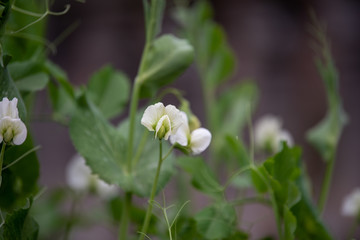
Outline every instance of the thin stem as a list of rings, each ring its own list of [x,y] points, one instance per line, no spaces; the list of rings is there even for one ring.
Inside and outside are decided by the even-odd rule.
[[[15,160],[13,161],[9,164],[2,168],[2,171],[12,166],[21,160],[25,157],[33,152],[34,152],[41,148],[40,144],[39,146],[37,146],[33,148],[26,152]]]
[[[154,199],[156,191],[161,168],[163,158],[162,157],[162,142],[160,139],[159,144],[159,160],[157,169],[155,177],[153,184],[148,206],[144,222],[142,228],[141,233],[142,233],[139,238],[139,240],[144,240],[144,238],[146,235],[150,221],[152,212],[153,204]]]
[[[225,191],[226,189],[235,177],[246,171],[251,169],[251,166],[247,166],[245,167],[244,167],[238,170],[234,173],[231,176],[224,185],[223,190]]]
[[[254,139],[253,128],[251,116],[252,111],[251,110],[251,104],[249,104],[248,122],[249,135],[250,149],[250,160],[253,165],[254,163]]]
[[[130,217],[130,213],[132,198],[132,193],[130,192],[126,192],[125,195],[125,201],[123,205],[122,214],[122,218],[120,228],[119,236],[119,240],[127,240],[128,238],[127,233],[128,235],[128,230]]]
[[[335,160],[334,155],[335,157],[335,154],[331,157],[330,162],[327,163],[326,170],[322,186],[321,193],[320,198],[319,196],[318,208],[320,213],[322,213],[324,210],[327,200],[329,190],[331,182],[333,171]]]
[[[146,129],[143,134],[142,138],[136,152],[134,157],[133,160],[132,159],[134,165],[138,165],[137,164],[141,156],[141,154],[142,154],[147,142],[147,136],[148,138],[149,131]]]
[[[163,162],[172,152],[174,148],[175,144],[174,145],[173,144],[167,153],[162,159]]]
[[[4,156],[6,144],[3,140],[0,156],[0,186],[1,188],[2,178],[2,168]]]
[[[135,81],[134,86],[133,88],[131,101],[130,106],[130,122],[128,140],[128,149],[127,164],[128,172],[131,172],[132,170],[132,159],[134,135],[135,127],[135,120],[138,103],[139,97],[139,87],[140,87],[136,80]]]
[[[76,208],[77,204],[81,198],[81,196],[76,194],[73,198],[72,200],[69,217],[68,216],[67,222],[65,227],[64,240],[68,240],[70,235],[70,233],[74,223],[74,219],[76,215]]]

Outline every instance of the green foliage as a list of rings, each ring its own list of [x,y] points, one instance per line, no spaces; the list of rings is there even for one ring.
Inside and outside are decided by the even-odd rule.
[[[195,51],[196,61],[204,86],[209,89],[210,92],[214,91],[220,83],[224,82],[233,72],[235,65],[235,58],[226,40],[225,34],[222,28],[212,20],[212,10],[207,1],[197,1],[191,9],[178,9],[176,16],[177,20],[182,24],[186,35],[189,40],[194,47]]]
[[[15,96],[18,100],[18,104],[17,105],[19,112],[19,117],[24,121],[26,121],[26,108],[19,91],[16,86],[10,75],[6,65],[4,66],[0,66],[0,92],[1,99],[2,101],[2,98],[6,97],[10,100],[12,100]]]
[[[177,163],[182,169],[190,174],[192,178],[192,183],[194,187],[203,192],[212,196],[217,197],[221,197],[222,195],[223,187],[219,183],[214,174],[211,170],[206,164],[203,158],[199,157],[180,157],[177,159]]]
[[[147,91],[155,92],[159,88],[170,83],[184,72],[193,61],[193,48],[186,40],[178,38],[172,35],[166,34],[154,40],[147,51],[140,70],[140,72],[137,78],[138,83],[142,85],[142,92],[149,92]]]
[[[146,38],[146,42],[152,43],[151,42],[153,41],[157,34],[159,34],[161,30],[161,24],[163,16],[163,12],[165,7],[165,0],[161,0],[151,1],[151,3],[148,2],[148,0],[143,0],[144,11],[145,15]]]
[[[221,239],[229,237],[233,233],[236,226],[236,216],[235,211],[232,206],[226,203],[221,202],[221,203],[216,204],[205,208],[195,215],[195,220],[197,225],[197,229],[201,235],[203,235],[207,239]]]
[[[112,67],[108,65],[103,67],[95,73],[91,77],[87,87],[87,93],[92,102],[96,105],[106,118],[111,118],[117,115],[123,111],[126,104],[128,100],[130,87],[128,78],[122,73],[116,70]]]
[[[33,195],[37,188],[37,182],[39,175],[39,165],[37,157],[35,152],[27,153],[28,151],[33,149],[33,144],[30,136],[28,136],[26,140],[22,145],[16,146],[12,146],[7,148],[5,153],[3,169],[2,175],[2,182],[0,190],[0,209],[11,211],[24,205],[28,198]],[[15,164],[7,168],[5,167],[22,156],[25,155],[22,159]]]
[[[123,190],[130,191],[140,196],[150,196],[151,186],[155,175],[158,159],[158,152],[153,149],[157,149],[158,142],[148,136],[145,148],[139,158],[133,165],[131,170],[127,169],[126,160],[127,144],[126,139],[128,132],[128,122],[124,121],[117,129],[110,125],[96,107],[90,102],[90,108],[83,110],[79,110],[72,119],[70,123],[70,136],[75,147],[81,155],[85,158],[87,163],[91,168],[94,174],[98,174],[100,178],[109,183],[119,185]],[[158,191],[163,188],[173,172],[172,167],[172,157],[170,156],[163,164],[159,179]],[[135,141],[141,143],[141,134],[144,129],[140,124],[140,118],[137,118]],[[170,148],[165,145],[164,153]]]
[[[38,236],[39,227],[35,220],[28,214],[31,204],[29,204],[30,206],[17,210],[12,213],[7,214],[4,225],[0,229],[0,239],[3,240],[10,240],[8,239],[15,240],[36,240]]]
[[[15,83],[17,87],[20,91],[32,92],[41,90],[45,88],[46,87],[49,80],[49,76],[47,74],[43,73],[38,73],[31,75],[24,78],[20,80],[15,82]]]
[[[319,151],[324,161],[329,162],[335,157],[336,148],[343,129],[347,122],[347,116],[342,106],[342,103],[339,92],[339,77],[330,50],[329,44],[326,38],[324,29],[322,29],[320,25],[313,25],[314,36],[318,42],[319,46],[316,50],[321,54],[315,60],[318,71],[325,85],[328,102],[328,108],[327,113],[324,119],[314,127],[307,132],[308,141]]]

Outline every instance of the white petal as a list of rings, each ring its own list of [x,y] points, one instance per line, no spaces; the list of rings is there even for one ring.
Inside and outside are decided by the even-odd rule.
[[[111,185],[107,183],[100,179],[97,179],[96,184],[96,189],[99,196],[105,199],[109,199],[116,196],[118,192],[118,189],[116,185]]]
[[[281,130],[276,137],[276,141],[278,146],[278,150],[281,150],[282,146],[283,146],[282,143],[284,141],[286,142],[288,146],[293,146],[293,139],[290,133],[286,130]]]
[[[277,146],[276,138],[280,131],[282,123],[280,119],[277,117],[270,115],[266,115],[258,120],[255,124],[254,133],[254,140],[257,147],[262,148],[266,147],[267,143],[273,146]]]
[[[170,137],[170,141],[172,145],[173,144],[177,143],[183,146],[187,146],[189,142],[190,136],[190,132],[188,123],[188,119],[186,113],[181,111],[180,114],[180,115],[182,118],[182,123],[178,129],[174,135],[173,133]]]
[[[12,143],[16,145],[20,145],[21,144],[25,141],[27,133],[27,130],[25,124],[19,119],[14,119],[10,117],[6,116],[1,119],[0,120],[0,134],[3,140],[7,143]]]
[[[141,124],[146,127],[149,131],[155,131],[155,128],[159,120],[164,114],[164,105],[160,102],[153,105],[148,106],[144,112],[144,113],[141,120]]]
[[[194,154],[198,154],[204,151],[209,145],[211,141],[211,136],[212,138],[210,131],[204,128],[198,128],[191,133],[191,139],[190,146]]]
[[[5,116],[12,118],[19,118],[18,114],[17,103],[18,102],[17,98],[13,98],[10,102],[9,99],[5,97],[5,99],[4,97],[0,103],[0,118],[7,117]]]
[[[165,114],[169,116],[170,122],[171,122],[172,134],[175,134],[178,128],[182,125],[183,121],[180,110],[178,110],[175,106],[171,105],[167,105],[165,108]]]
[[[344,216],[357,217],[360,213],[360,189],[358,188],[353,191],[353,192],[346,196],[343,202],[342,208],[341,211]]]
[[[158,138],[163,138],[167,141],[171,133],[171,123],[169,118],[168,115],[165,115],[161,117],[156,126],[156,129],[155,138],[160,137]],[[164,133],[160,133],[159,130],[163,127],[165,132]]]
[[[20,145],[26,140],[27,134],[27,129],[24,123],[19,119],[18,118],[14,124],[14,127],[15,135],[12,142],[16,145]]]
[[[66,170],[66,181],[70,188],[71,188],[76,191],[86,191],[89,187],[91,179],[91,172],[90,168],[86,165],[85,160],[84,158],[79,155],[75,155],[68,164]]]

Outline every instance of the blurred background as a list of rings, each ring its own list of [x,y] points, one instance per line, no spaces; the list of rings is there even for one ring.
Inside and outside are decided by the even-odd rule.
[[[313,191],[318,197],[324,172],[324,165],[319,155],[305,140],[305,132],[319,122],[325,115],[327,106],[325,89],[313,62],[314,54],[309,45],[311,37],[307,30],[310,20],[308,16],[309,9],[314,9],[319,18],[327,27],[327,35],[330,40],[332,53],[340,75],[340,90],[345,110],[348,114],[350,120],[341,138],[328,203],[325,210],[324,219],[336,239],[345,239],[352,220],[341,216],[340,208],[344,196],[360,185],[360,87],[360,2],[355,0],[321,0],[315,1],[251,0],[212,0],[215,21],[222,25],[227,35],[228,41],[233,49],[237,58],[237,70],[230,83],[250,78],[256,82],[260,90],[260,99],[256,111],[255,120],[265,114],[275,114],[283,120],[284,127],[290,131],[296,143],[304,148],[303,158],[307,165],[308,172],[313,182]],[[78,86],[85,84],[93,73],[104,65],[110,63],[133,79],[137,72],[144,42],[144,18],[141,0],[115,0],[95,1],[89,0],[85,2],[56,0],[52,8],[60,11],[66,3],[71,3],[71,9],[66,15],[48,18],[48,39],[52,40],[58,37],[63,31],[71,26],[76,26],[75,30],[63,40],[57,49],[57,53],[51,56],[52,60],[63,68],[67,73],[71,82]],[[43,147],[38,153],[41,165],[40,183],[50,188],[65,186],[65,167],[75,153],[66,128],[53,122],[33,122],[33,130],[36,142]],[[175,82],[174,86],[183,90],[192,104],[193,112],[204,122],[203,100],[200,82],[195,68],[191,67],[184,75]],[[244,219],[249,222],[256,221],[256,225],[252,230],[254,237],[261,237],[275,232],[275,225],[271,211],[255,206],[250,206],[245,209]],[[172,17],[173,3],[169,0],[164,19],[163,31],[176,33],[178,26]],[[41,93],[37,100],[39,113],[50,112],[47,94]],[[78,239],[98,239],[91,230],[86,233],[78,233]],[[102,229],[95,229],[94,232],[101,235],[105,239],[115,239],[115,236]]]

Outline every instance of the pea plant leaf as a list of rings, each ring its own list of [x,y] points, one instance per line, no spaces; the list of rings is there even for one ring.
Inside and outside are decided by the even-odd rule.
[[[197,66],[204,85],[211,92],[215,90],[219,84],[224,82],[233,73],[235,65],[235,58],[226,40],[225,34],[222,28],[212,20],[212,11],[211,7],[207,1],[197,1],[192,8],[188,9],[183,8],[179,8],[176,13],[175,17],[182,26],[186,36],[194,47],[195,51],[195,57]]]
[[[119,128],[115,128],[105,119],[103,115],[88,98],[89,107],[75,114],[70,123],[70,135],[73,143],[78,152],[86,159],[86,162],[93,172],[106,182],[120,186],[123,190],[132,192],[143,197],[150,196],[152,184],[155,176],[159,155],[158,151],[154,151],[159,143],[147,135],[146,144],[141,154],[132,167],[131,172],[128,168],[126,159],[127,145],[126,139],[128,130],[128,122],[124,121]],[[160,174],[158,191],[165,186],[173,172],[172,163],[173,156],[171,156],[162,164],[162,170]],[[140,115],[138,116],[136,127],[135,142],[141,143],[141,134],[145,128],[140,125]],[[165,145],[163,150],[165,154],[170,148]]]
[[[33,195],[37,188],[37,181],[39,177],[39,163],[37,157],[36,152],[32,151],[34,148],[32,141],[31,136],[27,136],[25,142],[21,145],[7,147],[4,157],[4,160],[2,176],[2,183],[0,189],[0,208],[9,211],[11,211],[22,206],[26,203],[26,199]],[[21,159],[13,165],[12,162]],[[12,166],[6,167],[11,164]]]
[[[329,44],[326,38],[324,29],[320,26],[314,25],[313,34],[319,45],[316,49],[321,54],[315,60],[318,71],[325,85],[328,103],[328,108],[327,113],[323,120],[307,132],[307,139],[318,151],[321,155],[324,161],[328,162],[335,157],[335,153],[339,139],[341,135],[343,127],[347,124],[347,116],[343,108],[339,92],[339,76],[331,54]]]
[[[38,239],[39,227],[36,221],[29,215],[29,211],[31,206],[31,203],[30,206],[19,209],[13,212],[6,215],[5,223],[0,229],[0,240],[5,240],[9,239],[16,240],[21,240],[25,239],[30,240],[34,240]]]
[[[142,84],[142,91],[148,91],[147,87],[153,91],[173,81],[185,71],[193,61],[194,52],[193,47],[189,44],[187,40],[181,39],[169,34],[161,36],[153,41],[149,48],[144,60],[143,67],[137,77],[137,81]]]
[[[19,113],[19,116],[25,123],[27,118],[26,109],[25,105],[19,91],[10,75],[9,70],[8,72],[7,66],[0,66],[0,97],[1,99],[5,97],[6,97],[10,100],[11,100],[16,97],[18,99],[18,103],[17,105]]]
[[[197,224],[197,231],[207,239],[223,239],[228,237],[235,231],[236,223],[236,214],[234,208],[230,204],[223,202],[218,203],[205,208],[196,214],[194,218]]]
[[[192,185],[198,190],[207,194],[211,196],[218,197],[218,198],[222,196],[222,192],[223,188],[220,184],[216,178],[214,173],[211,170],[205,163],[204,159],[200,157],[187,157],[179,157],[177,161],[177,165],[178,165],[185,171],[189,173],[192,179]]]
[[[109,65],[103,67],[95,73],[91,77],[87,87],[87,93],[92,101],[100,110],[104,114],[105,118],[111,118],[117,115],[123,111],[128,100],[130,88],[129,83],[129,79],[122,73],[116,70]]]

